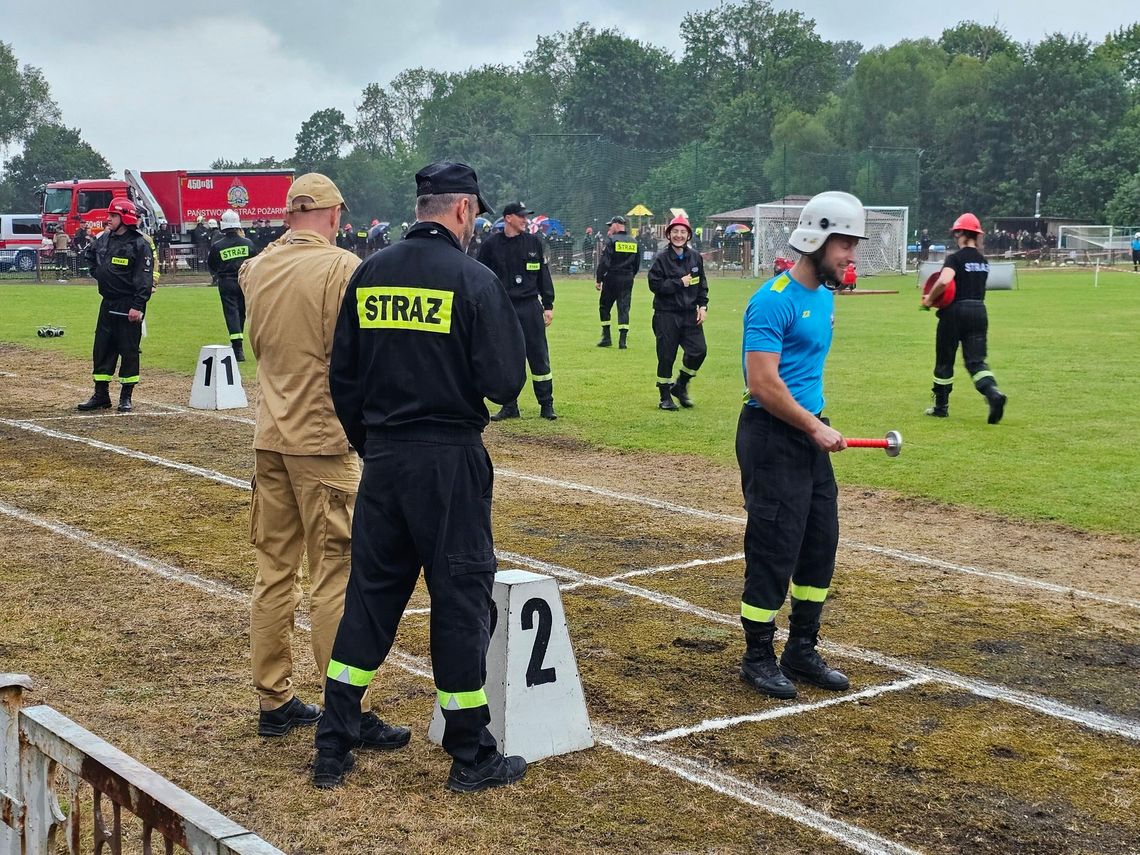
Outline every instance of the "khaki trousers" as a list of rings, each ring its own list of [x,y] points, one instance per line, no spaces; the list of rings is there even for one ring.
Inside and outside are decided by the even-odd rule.
[[[310,584],[310,617],[313,654],[323,682],[344,606],[344,596],[350,569],[352,515],[360,478],[360,462],[355,453],[335,456],[299,456],[256,449],[251,511],[251,541],[256,549],[257,573],[252,596],[250,633],[253,677],[262,710],[277,709],[294,697],[292,645],[295,612],[302,599],[302,557],[307,555]],[[362,709],[368,710],[368,698],[362,700]]]

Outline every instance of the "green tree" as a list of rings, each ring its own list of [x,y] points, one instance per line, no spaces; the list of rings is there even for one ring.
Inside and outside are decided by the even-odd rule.
[[[60,112],[50,95],[50,89],[40,69],[27,65],[21,69],[10,45],[0,40],[0,149],[5,149],[14,143],[23,141],[39,126],[60,121]]]
[[[1108,222],[1116,225],[1134,228],[1140,224],[1140,174],[1133,174],[1124,180],[1118,187],[1114,195],[1107,205],[1105,211]]]
[[[82,139],[79,130],[53,124],[38,126],[27,139],[22,153],[5,162],[5,191],[10,207],[29,211],[39,209],[37,192],[44,184],[76,177],[91,178],[110,178],[112,169],[104,157]]]
[[[258,159],[245,158],[240,160],[233,160],[222,158],[214,160],[210,165],[210,169],[221,170],[250,169],[271,169],[290,168],[294,165],[287,160],[280,160],[273,156],[268,156]]]
[[[353,134],[355,149],[371,156],[390,156],[394,153],[396,144],[396,125],[391,94],[377,83],[371,83],[363,89],[361,102],[357,106]]]
[[[1127,87],[1135,94],[1140,87],[1140,21],[1127,27],[1123,27],[1107,36],[1104,42],[1096,48],[1095,54],[1108,62],[1119,71]]]
[[[294,156],[294,162],[299,172],[319,171],[333,173],[343,150],[352,141],[352,129],[342,112],[335,108],[327,108],[314,113],[302,123],[300,130],[296,136],[296,150]]]
[[[852,76],[864,52],[863,45],[859,42],[851,40],[844,40],[830,43],[833,55],[837,67],[838,83],[844,82]]]
[[[997,54],[1004,53],[1015,57],[1019,52],[1019,48],[1002,29],[996,26],[983,25],[973,21],[962,21],[954,27],[944,30],[938,41],[939,46],[950,56],[961,55],[971,56],[984,63]]]

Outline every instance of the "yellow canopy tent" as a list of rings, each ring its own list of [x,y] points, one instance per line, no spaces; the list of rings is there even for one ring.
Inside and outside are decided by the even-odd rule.
[[[626,214],[627,217],[639,217],[638,227],[632,231],[633,236],[638,236],[643,226],[643,218],[648,217],[652,217],[653,213],[643,204],[639,203]]]

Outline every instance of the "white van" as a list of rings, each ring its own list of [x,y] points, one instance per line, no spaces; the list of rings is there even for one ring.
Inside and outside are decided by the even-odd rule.
[[[0,270],[13,268],[25,272],[34,271],[36,266],[36,252],[40,250],[43,237],[41,231],[41,219],[39,214],[0,214]]]

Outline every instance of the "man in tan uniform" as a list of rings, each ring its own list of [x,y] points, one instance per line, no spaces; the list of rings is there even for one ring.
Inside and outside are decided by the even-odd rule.
[[[296,179],[288,191],[286,203],[288,234],[243,266],[238,280],[247,302],[250,344],[257,359],[257,375],[260,391],[254,442],[255,468],[251,512],[251,540],[256,549],[257,575],[253,589],[250,628],[253,678],[260,699],[259,736],[281,736],[297,725],[313,725],[321,716],[320,706],[303,703],[293,691],[291,648],[295,610],[300,603],[302,556],[307,553],[311,588],[310,605],[312,648],[320,675],[326,672],[341,615],[350,566],[351,519],[360,477],[360,464],[333,409],[328,382],[328,363],[340,305],[349,279],[361,260],[333,244],[345,200],[328,177],[311,172]]]

